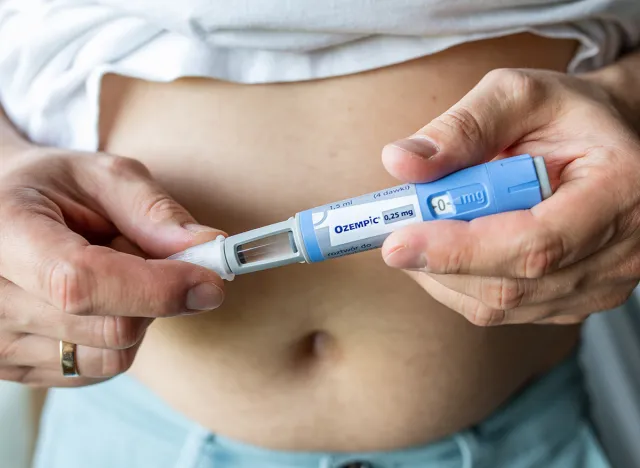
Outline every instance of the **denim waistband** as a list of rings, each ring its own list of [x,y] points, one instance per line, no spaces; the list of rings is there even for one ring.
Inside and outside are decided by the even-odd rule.
[[[105,383],[81,389],[57,389],[52,392],[50,413],[53,418],[57,405],[61,414],[70,409],[90,419],[92,413],[103,430],[111,430],[124,439],[136,440],[136,446],[160,450],[175,461],[165,465],[174,468],[261,468],[284,467],[309,468],[337,468],[345,466],[398,467],[424,467],[453,468],[485,466],[481,460],[496,460],[495,451],[500,450],[500,459],[518,458],[524,450],[553,450],[552,445],[560,446],[569,438],[574,437],[585,415],[586,395],[582,383],[582,376],[576,355],[572,355],[549,372],[512,397],[490,416],[480,423],[443,439],[420,446],[390,451],[349,453],[340,453],[270,450],[212,433],[172,409],[151,391],[130,376],[121,376]],[[365,459],[370,465],[356,465]],[[542,443],[531,441],[550,441]]]

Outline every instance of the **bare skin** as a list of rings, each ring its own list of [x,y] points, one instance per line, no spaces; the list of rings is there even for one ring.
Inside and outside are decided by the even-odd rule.
[[[640,96],[626,95],[640,83],[638,55],[596,75],[589,84],[543,70],[564,70],[575,49],[575,43],[522,35],[464,45],[426,58],[372,72],[314,82],[253,86],[189,79],[162,85],[107,75],[102,85],[99,155],[33,146],[0,117],[0,378],[42,387],[91,385],[128,371],[173,407],[216,433],[274,449],[344,451],[389,450],[428,442],[482,420],[538,376],[566,357],[576,346],[583,315],[615,305],[640,276],[640,202],[636,187],[640,152],[637,136]],[[514,151],[533,141],[555,145],[546,155],[560,191],[534,211],[509,217],[502,230],[490,220],[466,225],[423,225],[391,235],[383,249],[314,265],[298,265],[244,276],[226,284],[210,271],[187,263],[162,260],[173,253],[215,237],[221,232],[234,233],[282,220],[300,210],[396,184],[399,179],[429,179],[511,147]],[[386,147],[380,163],[382,146],[415,133],[435,140],[448,157],[428,161],[396,144]],[[57,352],[58,339],[77,343],[81,379],[61,377]],[[585,199],[594,216],[579,216],[553,204],[566,199]],[[535,139],[526,125],[545,115],[544,101],[558,114],[537,124]],[[584,289],[594,284],[607,289],[594,300]],[[548,229],[573,219],[582,229]],[[602,143],[605,152],[592,150],[591,137]],[[615,190],[603,191],[603,182],[615,180]],[[491,73],[496,68],[539,68]],[[469,115],[479,126],[469,133]],[[588,126],[585,138],[571,138]],[[625,90],[625,99],[616,98],[615,90]],[[557,253],[558,238],[567,249]],[[451,115],[464,117],[446,125]]]
[[[181,411],[217,433],[280,449],[379,450],[427,442],[482,419],[527,381],[566,355],[576,342],[577,328],[524,326],[499,329],[478,329],[435,301],[404,274],[386,267],[378,251],[310,266],[300,265],[240,277],[226,285],[225,305],[211,314],[154,323],[134,364],[133,374]],[[102,142],[105,151],[142,160],[166,189],[201,222],[232,234],[286,219],[297,211],[399,183],[379,163],[383,145],[415,130],[444,111],[493,67],[526,66],[563,69],[575,46],[526,36],[471,45],[411,63],[353,76],[315,82],[250,87],[202,80],[187,80],[165,85],[108,76],[103,85]]]

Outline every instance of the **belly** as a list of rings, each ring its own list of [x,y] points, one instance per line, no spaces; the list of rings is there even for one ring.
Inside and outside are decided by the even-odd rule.
[[[312,265],[295,265],[239,277],[227,286],[227,298],[223,307],[206,315],[157,320],[149,331],[131,372],[173,407],[216,433],[270,448],[301,450],[384,450],[428,442],[481,420],[530,380],[564,357],[576,345],[577,327],[514,326],[486,329],[472,326],[454,312],[437,303],[403,273],[386,268],[377,250]],[[576,44],[525,35],[464,45],[433,56],[363,74],[311,82],[247,86],[211,80],[185,79],[163,85],[110,75],[103,82],[100,125],[102,149],[142,160],[171,193],[192,212],[199,221],[233,234],[283,220],[301,210],[397,184],[383,169],[379,155],[384,144],[414,132],[455,102],[490,69],[502,67],[534,67],[564,70]]]

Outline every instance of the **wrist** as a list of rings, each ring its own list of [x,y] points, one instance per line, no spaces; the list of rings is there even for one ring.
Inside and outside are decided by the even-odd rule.
[[[616,63],[607,67],[591,72],[583,74],[582,78],[598,86],[607,93],[616,108],[636,132],[640,135],[640,51],[631,54],[625,57]]]

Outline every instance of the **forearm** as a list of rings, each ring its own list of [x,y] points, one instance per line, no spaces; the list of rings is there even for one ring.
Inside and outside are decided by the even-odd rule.
[[[617,103],[618,107],[625,117],[640,134],[640,48],[623,57],[619,61],[614,64],[586,75],[588,79],[593,80],[604,86],[613,97]]]

